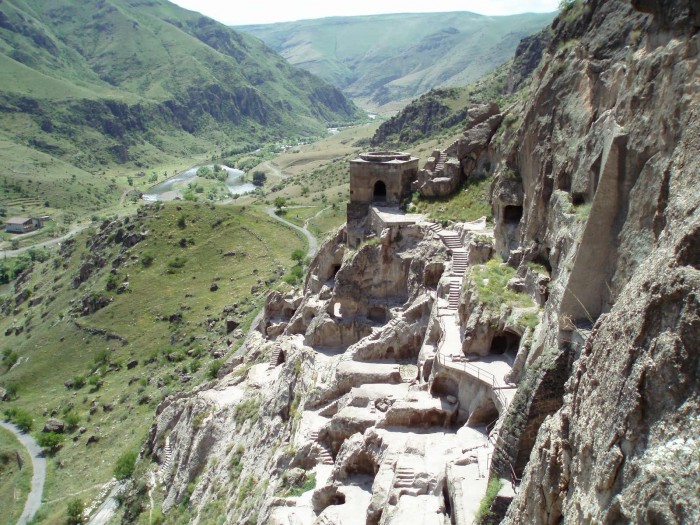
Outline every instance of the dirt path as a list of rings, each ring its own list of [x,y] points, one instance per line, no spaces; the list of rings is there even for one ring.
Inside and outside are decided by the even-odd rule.
[[[299,231],[305,235],[308,241],[309,245],[307,253],[307,257],[311,258],[316,252],[318,248],[318,242],[315,236],[312,234],[304,227],[297,226],[297,225],[278,216],[275,212],[275,208],[266,208],[266,213],[274,219]]]
[[[41,505],[46,472],[46,461],[43,455],[42,449],[38,446],[35,440],[28,434],[23,432],[13,424],[4,421],[0,421],[0,426],[13,433],[28,452],[32,462],[33,471],[31,483],[31,489],[26,501],[23,513],[17,523],[17,525],[24,525],[30,521]]]
[[[260,166],[264,168],[264,169],[268,169],[273,172],[274,175],[282,179],[289,177],[289,175],[285,174],[275,165],[270,161],[266,161]]]

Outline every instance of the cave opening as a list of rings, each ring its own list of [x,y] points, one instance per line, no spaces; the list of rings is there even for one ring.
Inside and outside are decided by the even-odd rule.
[[[520,206],[511,205],[504,208],[503,218],[505,223],[510,224],[518,224],[523,216],[523,208],[524,207]]]
[[[494,336],[491,343],[489,354],[494,355],[502,355],[506,353],[516,353],[520,343],[520,337],[514,333],[508,332],[502,332]]]
[[[586,203],[586,195],[583,193],[577,192],[573,192],[571,195],[572,204],[575,206],[580,206]]]
[[[373,306],[369,308],[367,317],[371,321],[380,324],[386,323],[387,319],[387,314],[386,309],[380,306]]]

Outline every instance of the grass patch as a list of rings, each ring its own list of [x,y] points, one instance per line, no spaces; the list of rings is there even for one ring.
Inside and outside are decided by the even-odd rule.
[[[539,318],[536,312],[527,312],[517,317],[517,323],[526,328],[535,329],[539,323]]]
[[[573,210],[576,215],[576,220],[580,222],[585,222],[589,219],[592,206],[592,203],[584,203],[584,204],[573,206]]]
[[[489,518],[492,517],[491,506],[502,486],[502,481],[498,478],[493,478],[489,481],[486,492],[479,505],[479,508],[475,517],[475,523],[482,523]]]
[[[0,508],[2,512],[0,518],[0,525],[14,525],[21,515],[27,495],[30,489],[32,470],[31,460],[26,450],[13,434],[3,428],[0,428]]]
[[[533,307],[534,303],[528,295],[510,290],[507,286],[508,281],[515,276],[516,270],[509,266],[504,264],[498,259],[492,259],[485,264],[473,266],[470,271],[470,276],[475,285],[477,293],[478,300],[494,310],[499,310],[502,304],[506,304],[511,307]]]
[[[276,495],[283,497],[297,497],[311,490],[315,489],[316,485],[316,473],[312,472],[308,474],[304,473],[304,476],[296,480],[290,479],[287,472],[282,475],[281,484],[276,493]]]
[[[250,420],[253,425],[259,419],[260,400],[256,398],[253,399],[249,399],[242,402],[238,405],[236,407],[234,418],[238,426],[241,425]]]
[[[476,220],[485,215],[491,221],[493,217],[489,198],[489,194],[492,178],[487,178],[478,180],[468,180],[460,187],[456,193],[448,197],[432,198],[426,198],[415,196],[412,201],[416,208],[416,212],[425,214],[433,220],[440,222],[451,220],[464,222]]]

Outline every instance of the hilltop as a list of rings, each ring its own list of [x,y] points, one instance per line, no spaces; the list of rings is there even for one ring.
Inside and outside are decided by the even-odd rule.
[[[116,203],[126,178],[113,178],[115,168],[120,175],[195,158],[210,158],[234,149],[245,151],[284,137],[307,137],[323,135],[328,126],[355,120],[360,112],[338,89],[293,66],[259,40],[163,0],[136,1],[5,0],[0,5],[0,158],[4,164],[5,195],[26,198],[43,194],[49,208],[64,209],[69,206],[78,211],[99,210]]]
[[[540,30],[554,18],[555,13],[490,17],[467,12],[397,14],[349,17],[338,17],[263,25],[241,26],[237,28],[259,37],[288,60],[333,84],[361,105],[370,109],[397,108],[434,87],[464,86],[487,74],[511,57],[521,39]]]

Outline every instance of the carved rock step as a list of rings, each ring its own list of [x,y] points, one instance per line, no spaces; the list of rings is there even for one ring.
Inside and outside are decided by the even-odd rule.
[[[279,359],[281,352],[282,352],[281,347],[276,347],[271,356],[269,364],[269,369],[273,369],[280,364]]]
[[[158,471],[158,475],[162,477],[169,469],[171,465],[172,450],[169,444],[169,438],[166,438],[165,447],[164,445],[163,454],[164,458],[163,462],[160,466]]]
[[[394,486],[398,488],[407,488],[412,487],[415,477],[415,472],[413,468],[409,467],[401,467],[396,469]]]
[[[334,460],[328,448],[318,441],[319,435],[319,431],[312,431],[309,436],[316,444],[319,450],[318,456],[322,464],[327,465],[334,465]]]

